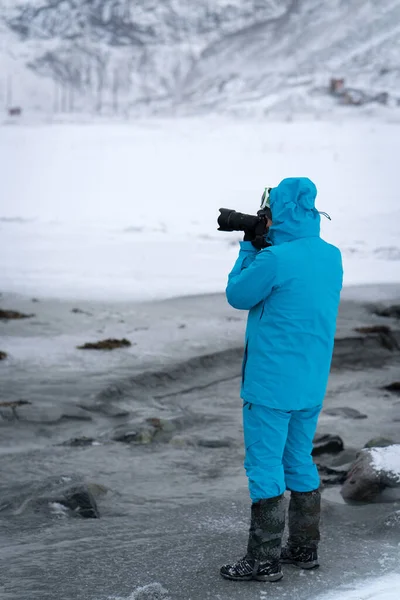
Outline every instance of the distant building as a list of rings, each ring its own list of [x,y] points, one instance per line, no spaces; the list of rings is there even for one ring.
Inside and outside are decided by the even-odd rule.
[[[331,94],[336,95],[341,95],[343,92],[345,88],[345,79],[343,78],[337,79],[339,78],[331,78],[330,81],[330,85],[329,90]]]

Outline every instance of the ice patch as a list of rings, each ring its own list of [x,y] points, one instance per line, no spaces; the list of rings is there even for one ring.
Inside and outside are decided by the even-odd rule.
[[[211,518],[205,519],[198,523],[197,524],[197,528],[201,530],[206,530],[211,531],[216,533],[237,532],[242,528],[246,528],[249,524],[234,517],[221,517],[219,518]]]
[[[397,444],[382,448],[371,448],[372,465],[376,470],[378,472],[386,471],[395,477],[400,484],[400,444]]]
[[[400,578],[400,574],[390,574],[367,583],[363,583],[355,589],[351,590],[339,590],[333,594],[325,595],[319,597],[320,600],[399,600]]]
[[[129,597],[109,597],[109,600],[172,600],[170,596],[168,595],[168,591],[163,588],[160,583],[152,583],[150,584],[136,588]]]

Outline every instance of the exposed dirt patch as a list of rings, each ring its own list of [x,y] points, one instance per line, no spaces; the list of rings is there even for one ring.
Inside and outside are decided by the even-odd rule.
[[[0,320],[12,320],[30,318],[36,316],[33,314],[27,314],[21,313],[17,311],[0,309]]]

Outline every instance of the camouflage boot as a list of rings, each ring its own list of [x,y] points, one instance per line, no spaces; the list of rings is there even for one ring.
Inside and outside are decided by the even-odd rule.
[[[224,565],[219,572],[224,578],[237,581],[247,581],[253,579],[260,581],[268,581],[272,582],[280,580],[283,576],[280,563],[281,543],[285,522],[285,512],[283,495],[269,499],[263,499],[251,505],[251,522],[246,556],[233,565]]]
[[[319,567],[317,551],[320,535],[319,528],[321,504],[321,496],[319,490],[315,490],[310,492],[291,492],[291,497],[289,507],[289,537],[286,547],[282,548],[281,557],[282,563],[289,563],[304,569],[309,569]]]

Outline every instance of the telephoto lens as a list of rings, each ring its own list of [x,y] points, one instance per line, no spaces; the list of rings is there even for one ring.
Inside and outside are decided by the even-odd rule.
[[[218,230],[227,232],[251,230],[255,228],[257,224],[260,220],[260,216],[250,215],[238,212],[232,209],[220,208],[220,214],[217,220],[219,226]]]

